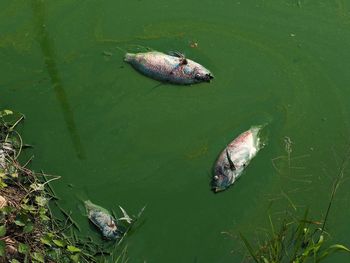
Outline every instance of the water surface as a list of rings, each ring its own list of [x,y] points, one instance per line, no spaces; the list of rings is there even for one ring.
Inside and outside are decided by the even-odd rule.
[[[245,252],[237,235],[240,230],[253,240],[258,232],[268,227],[267,218],[270,212],[276,220],[283,217],[284,209],[294,210],[301,215],[307,206],[315,219],[321,219],[326,209],[333,177],[348,142],[350,110],[349,98],[350,38],[350,2],[343,0],[324,1],[300,0],[265,1],[259,0],[235,1],[189,1],[179,0],[170,2],[137,0],[123,1],[32,1],[1,1],[0,6],[0,57],[1,87],[0,106],[21,111],[26,115],[23,131],[25,141],[35,146],[33,168],[63,177],[55,186],[62,207],[72,211],[74,219],[81,223],[82,233],[99,238],[78,207],[85,198],[111,209],[121,205],[134,214],[147,203],[141,226],[126,241],[131,262],[240,262]],[[157,81],[144,77],[123,62],[123,50],[132,51],[144,50],[148,47],[161,51],[178,50],[211,70],[216,77],[213,82],[190,86],[159,85]],[[227,191],[216,195],[210,191],[209,184],[213,165],[218,155],[228,142],[251,126],[268,122],[269,143],[251,163],[240,180]],[[343,181],[337,193],[328,224],[333,241],[350,246],[348,219],[350,215],[349,181]],[[293,168],[289,169],[285,159],[276,159],[274,168],[272,160],[285,154],[284,143],[285,135],[293,140]],[[350,256],[344,255],[333,258],[327,262],[347,262]]]

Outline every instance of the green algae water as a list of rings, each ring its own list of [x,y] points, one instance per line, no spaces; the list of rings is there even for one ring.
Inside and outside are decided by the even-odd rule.
[[[0,107],[13,109],[24,113],[27,119],[22,126],[25,141],[34,146],[35,160],[32,169],[63,176],[54,186],[62,207],[72,213],[72,217],[80,223],[81,233],[99,240],[99,234],[89,223],[81,208],[83,200],[89,199],[107,208],[117,210],[118,204],[134,215],[146,204],[139,226],[125,240],[131,262],[241,262],[246,253],[238,234],[242,232],[252,240],[268,229],[268,214],[278,221],[287,209],[301,215],[308,207],[313,218],[319,220],[325,215],[333,182],[349,141],[350,127],[349,85],[350,81],[350,2],[345,0],[215,1],[147,1],[143,0],[117,1],[11,1],[0,2]],[[164,52],[177,50],[211,70],[216,78],[212,82],[190,86],[163,85],[138,73],[123,61],[124,51],[137,52],[148,48]],[[251,163],[239,180],[225,192],[213,194],[209,185],[215,160],[227,143],[252,126],[267,123],[268,142]],[[326,226],[333,242],[350,246],[350,210],[349,181],[344,179],[337,191]],[[350,257],[347,253],[329,258],[325,262],[349,262]],[[288,159],[285,147],[290,138],[292,150]],[[345,171],[345,179],[349,178],[350,174]]]

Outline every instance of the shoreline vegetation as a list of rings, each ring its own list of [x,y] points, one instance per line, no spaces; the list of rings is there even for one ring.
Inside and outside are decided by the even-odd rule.
[[[9,262],[13,263],[24,262],[105,262],[123,263],[128,261],[126,246],[122,247],[119,246],[132,224],[129,225],[121,238],[116,241],[110,241],[105,244],[98,244],[90,238],[79,237],[76,233],[79,229],[78,224],[72,219],[71,214],[63,210],[57,202],[57,198],[50,184],[53,180],[57,180],[61,177],[34,172],[27,167],[33,159],[31,158],[21,165],[19,158],[23,149],[31,146],[23,143],[22,137],[16,130],[17,125],[24,119],[24,115],[8,110],[1,110],[0,115],[0,262]],[[49,208],[53,204],[63,213],[61,218],[55,217]],[[141,213],[134,219],[134,224]]]
[[[270,225],[270,232],[266,233],[263,241],[259,241],[253,246],[242,233],[239,233],[240,237],[246,248],[248,256],[244,262],[267,263],[301,263],[312,262],[317,263],[322,261],[335,253],[343,252],[350,253],[350,249],[344,245],[340,244],[329,245],[329,239],[330,235],[326,230],[326,225],[336,193],[344,177],[344,173],[350,159],[350,143],[347,148],[344,156],[340,163],[331,188],[330,197],[325,214],[322,220],[318,221],[310,219],[307,208],[301,220],[296,214],[296,207],[291,201],[289,197],[282,191],[287,199],[291,204],[294,209],[293,212],[286,211],[286,214],[279,226],[275,225],[270,215],[268,216]],[[286,155],[277,157],[271,161],[277,172],[278,170],[274,163],[275,159],[284,159],[287,163],[288,173],[291,173],[291,164],[292,142],[289,137],[285,137],[285,147]]]

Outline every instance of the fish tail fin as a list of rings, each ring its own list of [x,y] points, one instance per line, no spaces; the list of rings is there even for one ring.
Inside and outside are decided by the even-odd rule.
[[[131,224],[133,220],[121,206],[119,206],[119,207],[123,214],[123,217],[121,218],[118,219],[120,220],[124,220],[128,222],[130,224]]]
[[[124,57],[124,61],[126,62],[130,62],[134,59],[135,55],[135,54],[130,53],[126,53]]]

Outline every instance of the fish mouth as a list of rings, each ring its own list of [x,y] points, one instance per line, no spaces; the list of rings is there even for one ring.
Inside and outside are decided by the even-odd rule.
[[[208,73],[204,75],[196,75],[195,78],[196,79],[199,81],[210,82],[210,80],[211,80],[215,77],[210,73]]]
[[[205,75],[204,80],[207,82],[211,82],[209,81],[215,78],[213,77],[215,76],[211,75],[211,73],[209,73]]]

